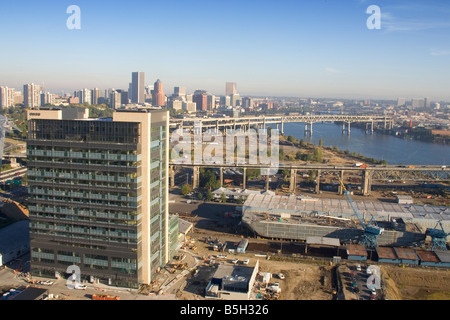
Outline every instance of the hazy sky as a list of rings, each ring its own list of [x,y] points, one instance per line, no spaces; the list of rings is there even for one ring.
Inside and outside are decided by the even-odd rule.
[[[236,82],[240,95],[365,98],[429,97],[433,100],[450,100],[450,1],[446,0],[309,0],[256,0],[198,1],[183,0],[139,1],[103,1],[57,0],[51,1],[3,1],[0,12],[1,47],[0,54],[0,85],[21,89],[24,83],[44,84],[51,92],[72,91],[86,87],[128,89],[132,71],[145,71],[146,83],[151,85],[159,78],[164,84],[166,94],[172,94],[174,86],[185,86],[190,93],[199,88],[223,96],[226,82]],[[68,7],[74,4],[81,8],[81,30],[69,30],[65,22],[71,15],[66,12]],[[381,30],[369,30],[366,23],[370,15],[365,12],[371,4],[381,8]]]

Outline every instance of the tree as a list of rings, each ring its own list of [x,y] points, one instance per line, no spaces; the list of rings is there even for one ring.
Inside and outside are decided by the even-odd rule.
[[[220,200],[221,198],[221,202],[224,203],[227,201],[227,198],[225,194],[222,194]]]
[[[294,136],[290,135],[288,137],[288,141],[292,143],[296,143],[297,141]]]
[[[286,181],[287,181],[290,176],[290,170],[286,169],[284,169],[283,171],[282,169],[283,180]]]
[[[323,145],[323,140],[324,139],[320,138],[319,143],[319,147],[322,147]]]
[[[294,157],[298,160],[301,160],[302,156],[302,155],[301,151],[297,151],[296,153],[296,157]]]
[[[323,156],[322,151],[318,148],[314,148],[313,156],[314,160],[318,162],[322,162],[323,160]]]
[[[200,171],[200,179],[199,184],[201,188],[206,189],[216,189],[220,187],[220,181],[218,181],[215,173],[213,169],[207,168],[201,168]]]
[[[213,199],[213,195],[211,190],[208,190],[206,194],[206,200],[208,201],[212,201]]]
[[[185,196],[192,192],[192,186],[188,184],[184,184],[181,188],[181,193],[184,197]]]

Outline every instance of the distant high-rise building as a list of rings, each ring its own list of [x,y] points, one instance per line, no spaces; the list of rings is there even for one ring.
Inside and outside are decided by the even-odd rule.
[[[210,94],[208,94],[207,97],[207,110],[211,112],[212,110],[216,108],[216,99],[214,95]]]
[[[251,110],[253,109],[253,99],[249,97],[244,97],[242,100],[242,107],[246,109]]]
[[[226,85],[226,94],[224,95],[229,96],[235,94],[237,94],[237,88],[236,83],[232,82],[227,82]]]
[[[29,84],[25,84],[23,87],[24,102],[24,106],[28,108],[38,108],[40,105],[41,101],[40,96],[41,92],[41,88],[40,86],[33,83]]]
[[[231,106],[239,106],[241,104],[241,100],[240,95],[236,93],[237,94],[234,94],[230,95],[230,102]]]
[[[174,87],[174,95],[172,96],[179,97],[185,97],[186,95],[186,88],[184,87]]]
[[[426,108],[430,108],[431,106],[431,102],[429,97],[426,97],[424,100],[424,107]]]
[[[41,94],[41,100],[40,104],[41,106],[50,105],[54,105],[55,103],[55,96],[52,94],[48,92],[44,92],[42,93]]]
[[[145,73],[143,72],[134,72],[132,73],[131,94],[131,103],[140,104],[146,103],[145,102]]]
[[[197,111],[206,111],[208,110],[207,103],[208,96],[206,91],[202,90],[196,90],[194,93],[192,101],[196,103],[196,107]]]
[[[102,91],[100,89],[96,88],[95,87],[92,91],[92,104],[94,105],[98,105],[99,103],[99,98],[103,97],[102,96]]]
[[[101,121],[88,118],[88,108],[64,108],[60,110],[43,110],[39,113],[28,112],[27,162],[29,183],[30,273],[36,276],[54,276],[56,272],[64,274],[70,264],[80,267],[82,281],[93,279],[109,285],[137,288],[142,284],[151,284],[158,273],[178,251],[178,215],[170,216],[168,207],[169,141],[169,111],[126,110],[114,112],[112,118]]]
[[[196,103],[191,101],[187,101],[182,103],[182,109],[189,113],[191,113],[196,112],[197,108],[196,107]]]
[[[0,87],[0,108],[7,108],[15,105],[15,89],[13,88],[4,87]]]
[[[220,105],[223,106],[229,106],[231,105],[230,100],[231,102],[230,96],[223,96],[221,97],[220,98]]]
[[[92,103],[92,94],[90,89],[88,89],[84,88],[78,92],[77,97],[79,98],[80,102],[80,104],[86,104],[91,105]]]
[[[397,104],[398,108],[400,106],[405,106],[406,104],[406,98],[398,98],[397,100]]]
[[[412,101],[412,108],[424,108],[425,106],[425,99],[423,98],[413,98]]]
[[[113,90],[110,94],[110,107],[115,110],[118,109],[120,109],[122,104],[122,98],[121,93],[115,90]]]
[[[166,99],[165,94],[163,88],[163,83],[158,79],[154,84],[154,88],[152,94],[152,105],[155,106],[165,106],[166,104]]]

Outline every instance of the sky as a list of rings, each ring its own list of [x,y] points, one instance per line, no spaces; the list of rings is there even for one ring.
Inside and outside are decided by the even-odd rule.
[[[164,84],[165,93],[170,96],[174,86],[184,86],[191,94],[198,88],[218,95],[225,95],[225,82],[236,82],[240,95],[266,96],[327,97],[365,99],[387,99],[429,97],[435,101],[450,100],[450,0],[280,0],[276,1],[256,0],[199,1],[189,0],[146,1],[129,0],[125,1],[81,0],[25,1],[3,1],[0,12],[0,29],[2,33],[0,56],[0,85],[21,89],[25,83],[43,84],[48,91],[56,93],[69,92],[83,88],[128,89],[132,71],[146,72],[146,85],[152,85],[159,78]],[[367,9],[375,4],[381,11],[380,29],[368,29],[367,22],[373,15]],[[73,4],[80,8],[80,29],[69,29],[66,22],[74,16],[66,9]]]

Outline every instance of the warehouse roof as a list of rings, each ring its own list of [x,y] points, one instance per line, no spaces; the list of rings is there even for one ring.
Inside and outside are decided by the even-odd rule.
[[[394,260],[398,259],[396,254],[393,249],[394,248],[386,247],[377,247],[376,250],[379,258],[382,259],[389,259]]]
[[[318,237],[316,236],[308,236],[306,239],[306,243],[312,245],[322,245],[338,247],[340,246],[340,240],[337,238]]]
[[[394,248],[395,252],[399,259],[415,260],[419,260],[419,258],[413,249],[409,248],[396,248],[398,247]]]
[[[366,256],[367,258],[367,252],[364,247],[363,245],[352,244],[348,244],[347,247],[347,254],[350,256]]]
[[[251,211],[263,211],[267,213],[278,214],[281,212],[294,214],[297,213],[315,212],[338,217],[349,217],[354,216],[354,211],[346,199],[313,198],[301,195],[295,195],[283,196],[268,194],[250,194],[244,204],[244,208]],[[441,206],[390,203],[377,201],[365,200],[363,201],[354,201],[360,212],[368,217],[373,216],[377,219],[386,220],[390,220],[387,218],[422,219],[429,219],[446,221],[450,221],[450,208]]]
[[[446,263],[450,263],[450,251],[447,251],[437,250],[433,252],[438,256],[438,257],[441,262]]]
[[[415,250],[416,253],[419,257],[421,261],[428,262],[440,262],[436,254],[431,251],[419,250]]]

